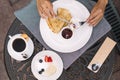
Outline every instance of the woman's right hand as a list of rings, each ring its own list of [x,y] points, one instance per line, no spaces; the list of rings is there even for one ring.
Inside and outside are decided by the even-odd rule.
[[[53,6],[51,2],[49,1],[51,0],[37,0],[37,5],[38,11],[41,17],[45,19],[47,19],[49,17],[55,17],[55,14],[53,10]]]

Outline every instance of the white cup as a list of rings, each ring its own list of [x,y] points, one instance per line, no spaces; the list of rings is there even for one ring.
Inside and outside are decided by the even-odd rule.
[[[30,40],[30,36],[29,38],[27,34],[17,34],[13,36],[10,36],[9,34],[10,41],[9,39],[7,47],[9,55],[13,58],[19,61],[22,61],[28,59],[30,56],[31,58],[31,56],[33,53],[34,49],[34,45],[31,39]]]

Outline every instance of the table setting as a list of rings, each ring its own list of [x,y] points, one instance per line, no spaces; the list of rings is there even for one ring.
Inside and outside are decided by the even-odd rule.
[[[108,33],[111,29],[110,25],[109,24],[104,17],[99,24],[95,27],[91,26],[87,23],[85,21],[89,16],[90,15],[90,11],[95,3],[94,2],[78,0],[58,0],[56,1],[52,0],[53,4],[53,8],[56,13],[59,11],[56,11],[60,8],[68,10],[71,16],[70,23],[64,19],[57,17],[58,21],[68,23],[68,25],[60,29],[59,32],[55,33],[52,30],[45,19],[40,18],[40,17],[37,11],[36,5],[36,1],[32,0],[31,3],[24,8],[15,12],[15,15],[19,21],[15,23],[19,23],[18,26],[23,26],[21,27],[16,28],[15,33],[10,32],[12,29],[9,30],[7,38],[6,47],[8,55],[6,55],[11,57],[7,58],[10,60],[10,64],[13,64],[14,69],[12,70],[14,71],[18,68],[17,72],[21,72],[23,76],[25,78],[19,77],[17,77],[16,80],[22,80],[26,79],[35,80],[63,80],[79,80],[78,76],[76,75],[82,75],[81,80],[85,80],[85,74],[88,74],[93,76],[97,75],[96,78],[101,77],[96,74],[101,74],[101,70],[104,68],[103,72],[110,72],[106,70],[105,69],[112,64],[108,64],[109,60],[106,60],[104,63],[108,65],[102,66],[98,72],[99,73],[95,73],[86,68],[101,45],[102,43],[110,33]],[[64,36],[64,30],[65,30],[67,29],[69,30],[68,34],[71,31],[72,34],[68,37]],[[22,69],[14,66],[19,66],[22,65]],[[92,46],[97,46],[93,48],[96,50],[90,49]],[[25,72],[23,71],[25,66],[27,71]],[[76,63],[77,67],[78,68],[74,68]],[[94,78],[86,77],[88,80],[88,78],[92,79]],[[101,44],[94,44],[98,42]],[[27,77],[26,73],[30,75]],[[21,65],[16,65],[16,63],[20,64]],[[15,24],[11,26],[15,27]],[[18,74],[18,76],[21,75],[21,74]],[[74,27],[74,25],[76,26],[78,27]],[[12,67],[8,67],[9,69]],[[18,32],[21,31],[22,29],[22,32]],[[108,58],[111,57],[110,55]],[[69,34],[66,35],[69,36]],[[83,72],[82,70],[83,67]],[[70,77],[71,74],[71,79]],[[29,78],[32,77],[31,79]]]
[[[52,49],[48,46],[46,44],[42,38],[40,32],[38,28],[39,28],[39,24],[40,20],[39,15],[37,11],[37,9],[35,5],[37,4],[35,3],[37,2],[33,1],[32,0],[31,5],[29,5],[26,7],[24,8],[28,10],[26,11],[27,10],[22,11],[24,10],[16,12],[15,13],[15,14],[20,21],[29,29],[27,30],[30,30],[38,40],[39,41],[43,44],[46,49],[49,49],[54,50]],[[98,40],[109,31],[110,31],[111,28],[107,21],[104,19],[100,22],[100,25],[99,23],[96,29],[96,26],[93,30],[91,37],[85,46],[78,50],[76,51],[78,52],[74,51],[75,52],[68,54],[70,55],[64,54],[59,54],[62,58],[63,59],[65,64],[64,63],[64,68],[65,68],[67,69],[72,63],[73,62],[81,55],[83,55],[81,54],[85,52],[85,50],[86,50]],[[86,6],[89,6],[87,8],[89,9],[87,10],[91,10],[92,8],[92,7],[88,2],[80,1],[82,3]],[[67,61],[66,58],[66,57],[68,57]],[[33,23],[35,24],[30,24]],[[35,13],[36,11],[36,15]]]

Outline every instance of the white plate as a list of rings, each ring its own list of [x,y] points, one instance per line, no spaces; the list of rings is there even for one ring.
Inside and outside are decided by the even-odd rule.
[[[60,52],[66,53],[73,52],[81,48],[87,43],[91,36],[93,28],[94,27],[90,26],[87,24],[86,23],[78,29],[75,30],[72,37],[69,39],[65,39],[61,36],[61,32],[58,34],[53,33],[49,28],[45,20],[41,18],[40,21],[40,31],[43,39],[48,46],[57,51]],[[57,10],[57,8],[65,8],[69,10],[72,16],[72,20],[76,19],[80,21],[84,21],[88,18],[90,14],[88,10],[84,5],[79,2],[75,0],[57,0],[59,1],[55,1],[53,4],[53,6],[55,13]]]
[[[63,64],[62,60],[59,55],[56,54],[56,53],[52,51],[47,50],[45,51],[40,52],[36,55],[35,56],[32,61],[31,65],[31,69],[34,76],[39,80],[55,80],[59,78],[62,73],[63,69]],[[52,75],[50,76],[46,76],[43,74],[45,73],[41,74],[38,73],[42,68],[46,70],[46,68],[47,68],[49,63],[47,63],[44,61],[44,57],[47,56],[53,57],[52,58],[52,65],[53,63],[56,68],[56,72]],[[39,61],[41,58],[43,61],[41,64]]]

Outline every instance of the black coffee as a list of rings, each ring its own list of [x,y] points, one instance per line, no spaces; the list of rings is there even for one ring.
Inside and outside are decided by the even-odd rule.
[[[16,39],[13,41],[13,45],[12,45],[14,50],[18,52],[21,52],[25,49],[26,45],[26,44],[24,40],[19,38],[20,39]]]

